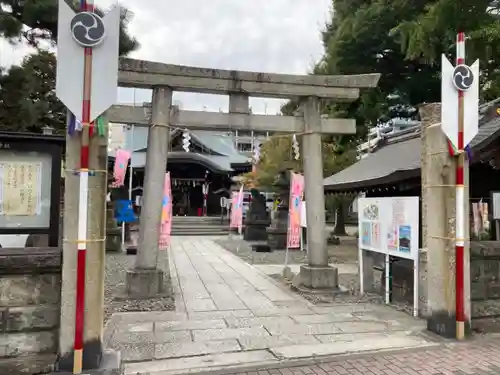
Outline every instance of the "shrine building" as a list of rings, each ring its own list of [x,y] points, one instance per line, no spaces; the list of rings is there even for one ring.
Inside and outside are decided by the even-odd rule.
[[[189,144],[189,151],[184,151],[184,131],[180,129],[171,130],[168,158],[166,169],[171,175],[174,216],[203,216],[204,194],[204,189],[207,189],[206,216],[212,216],[221,215],[220,201],[221,197],[229,197],[234,176],[251,171],[253,143],[257,141],[262,142],[267,135],[239,134],[197,130],[188,132],[190,137]],[[142,189],[144,178],[148,137],[148,127],[130,127],[125,130],[125,142],[124,149],[134,150],[131,158],[132,174],[132,195],[134,200],[137,195],[142,195]],[[109,156],[112,161],[114,153],[110,152]],[[125,184],[128,188],[128,171]]]

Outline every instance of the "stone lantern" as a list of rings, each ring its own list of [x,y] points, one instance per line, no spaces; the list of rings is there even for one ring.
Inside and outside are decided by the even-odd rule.
[[[271,249],[286,249],[288,225],[289,206],[290,184],[290,176],[291,170],[286,170],[279,173],[273,185],[277,190],[277,195],[281,202],[277,209],[277,213],[272,221],[271,226],[267,228],[268,238],[268,244]]]

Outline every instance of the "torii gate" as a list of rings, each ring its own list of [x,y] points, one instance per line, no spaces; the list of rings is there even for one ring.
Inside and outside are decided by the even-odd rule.
[[[309,245],[308,264],[300,267],[301,287],[313,289],[337,288],[337,271],[328,265],[328,260],[325,237],[324,197],[321,134],[354,134],[356,130],[355,119],[327,119],[321,117],[319,105],[320,99],[328,99],[340,102],[351,102],[357,99],[361,88],[371,88],[377,85],[380,75],[372,74],[349,76],[323,76],[309,75],[305,76],[211,69],[173,65],[123,58],[120,63],[119,85],[123,87],[153,88],[153,96],[150,114],[141,107],[125,106],[114,106],[107,112],[107,118],[111,122],[149,126],[149,130],[144,187],[144,201],[141,218],[138,250],[135,267],[127,273],[127,290],[129,295],[143,298],[160,294],[163,283],[163,273],[156,267],[161,211],[159,203],[162,199],[164,169],[167,162],[169,127],[210,130],[237,130],[302,134],[307,215],[309,226],[307,240]],[[171,105],[173,90],[202,93],[229,94],[229,113],[213,113],[201,111],[181,111]],[[299,99],[301,109],[298,116],[258,115],[249,114],[249,96]]]
[[[149,298],[162,293],[164,274],[157,266],[159,235],[165,166],[167,162],[170,126],[190,129],[235,130],[294,133],[303,135],[303,150],[308,230],[308,265],[300,267],[301,286],[307,289],[326,290],[337,287],[337,270],[329,266],[326,245],[321,134],[354,134],[356,130],[355,119],[325,119],[321,117],[319,105],[322,98],[340,102],[351,102],[359,98],[359,89],[376,87],[380,74],[344,76],[291,75],[222,70],[173,65],[133,59],[120,59],[118,79],[119,86],[153,89],[152,107],[114,106],[106,114],[109,122],[147,126],[149,130],[144,189],[144,198],[141,216],[138,250],[135,267],[127,272],[127,290],[130,297]],[[102,267],[104,250],[101,243],[98,252],[90,252],[86,277],[86,296],[88,307],[85,312],[85,333],[83,369],[98,368],[102,360],[102,329],[104,268]],[[64,358],[72,352],[75,325],[73,300],[75,287],[74,274],[76,259],[74,244],[64,243],[61,323],[59,349],[60,355]],[[179,110],[171,105],[174,90],[229,95],[229,114]],[[299,99],[301,111],[297,116],[251,115],[249,108],[249,96],[294,99]],[[69,176],[67,183],[65,218],[67,236],[72,234],[76,213],[74,209],[78,201],[78,176]],[[102,211],[96,207],[91,218],[92,228],[91,235],[101,239],[103,207]],[[70,137],[68,141],[68,168],[77,166],[78,139],[74,140]],[[89,190],[89,202],[99,203],[101,208],[105,205],[101,190]],[[105,156],[95,150],[90,155],[99,156],[99,165],[105,168]]]

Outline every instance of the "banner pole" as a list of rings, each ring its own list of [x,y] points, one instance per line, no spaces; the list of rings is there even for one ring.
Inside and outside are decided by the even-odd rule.
[[[456,336],[458,340],[463,340],[465,335],[464,287],[464,240],[465,236],[464,193],[464,167],[465,163],[464,140],[464,91],[458,89],[458,152],[456,164],[456,227],[455,240],[456,262]],[[465,37],[463,32],[457,33],[456,58],[456,65],[465,64]]]

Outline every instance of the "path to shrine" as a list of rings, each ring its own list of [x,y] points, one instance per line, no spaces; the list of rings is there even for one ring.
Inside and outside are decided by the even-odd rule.
[[[267,365],[282,365],[285,361],[289,366],[311,358],[399,349],[427,348],[441,345],[438,339],[425,334],[425,322],[388,307],[366,303],[350,304],[314,305],[301,297],[281,287],[263,272],[244,262],[215,243],[210,238],[190,237],[173,237],[169,252],[171,273],[176,300],[176,312],[115,313],[107,324],[105,341],[107,345],[121,350],[127,375],[147,374],[154,375],[216,370],[235,372]]]

